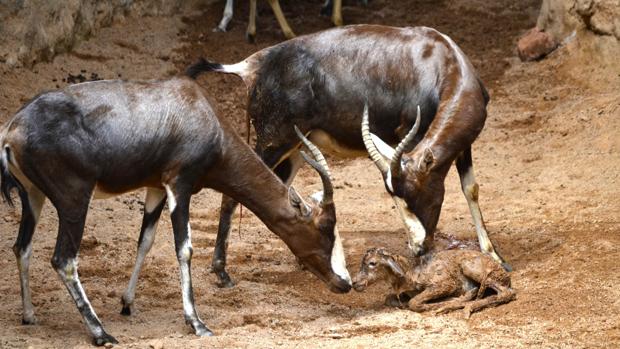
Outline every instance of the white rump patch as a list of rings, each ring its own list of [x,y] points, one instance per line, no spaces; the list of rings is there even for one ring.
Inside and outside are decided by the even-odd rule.
[[[249,71],[249,63],[245,60],[243,61],[235,64],[227,65],[223,65],[223,70],[224,72],[238,75],[243,76],[247,75]]]
[[[331,263],[332,271],[342,279],[347,281],[350,286],[352,284],[351,279],[348,271],[346,267],[346,262],[343,248],[342,243],[337,227],[335,227],[334,230],[335,238],[334,245],[332,250],[331,259]]]

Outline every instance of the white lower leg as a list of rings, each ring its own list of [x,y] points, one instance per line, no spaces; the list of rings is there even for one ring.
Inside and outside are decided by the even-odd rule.
[[[21,296],[23,308],[23,323],[33,324],[36,320],[34,314],[34,309],[31,298],[31,291],[29,285],[29,264],[32,253],[32,240],[24,250],[19,251],[19,255],[17,259],[18,268],[20,275]],[[34,221],[34,225],[31,229],[35,229],[40,217],[41,211],[45,201],[45,196],[40,192],[31,188],[28,195],[30,204],[30,208]]]
[[[195,331],[196,335],[200,336],[211,335],[211,331],[208,330],[198,315],[195,308],[191,277],[190,264],[193,251],[191,241],[191,229],[188,222],[187,227],[188,233],[187,238],[183,243],[182,247],[179,249],[177,257],[179,262],[180,270],[180,274],[184,315],[186,322],[192,326]]]
[[[481,250],[489,255],[501,264],[503,262],[499,256],[495,251],[493,246],[490,240],[485,226],[480,208],[478,203],[479,187],[475,180],[473,169],[470,167],[466,173],[461,179],[463,192],[466,198],[474,223]]]
[[[231,21],[233,14],[233,0],[227,0],[224,11],[222,19],[217,28],[221,31],[226,31],[229,23]]]
[[[94,311],[84,291],[78,276],[77,267],[78,267],[76,259],[69,259],[63,268],[57,269],[57,272],[73,299],[85,322],[87,327],[95,338],[102,337],[105,333],[100,321]]]
[[[129,282],[126,290],[122,297],[123,305],[125,307],[129,307],[133,302],[135,298],[135,292],[140,272],[146,256],[152,247],[154,240],[159,218],[146,227],[139,245],[135,265]],[[145,201],[145,214],[151,214],[159,206],[165,195],[164,191],[153,189],[148,189]]]
[[[32,254],[32,242],[24,249],[26,250],[20,251],[20,255],[18,259],[18,269],[20,274],[21,294],[23,309],[23,322],[31,324],[35,322],[34,309],[31,299],[31,293],[29,285],[29,266],[30,258]]]
[[[128,308],[133,302],[135,298],[135,292],[140,272],[144,262],[146,256],[150,250],[153,244],[157,225],[157,220],[153,225],[147,228],[144,233],[143,238],[138,249],[135,265],[126,290],[122,298],[123,300],[123,305]]]

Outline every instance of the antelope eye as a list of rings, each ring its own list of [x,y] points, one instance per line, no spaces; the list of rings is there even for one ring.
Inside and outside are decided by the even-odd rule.
[[[374,262],[369,262],[369,264],[368,264],[370,268],[375,268],[376,266],[376,262],[372,261]]]

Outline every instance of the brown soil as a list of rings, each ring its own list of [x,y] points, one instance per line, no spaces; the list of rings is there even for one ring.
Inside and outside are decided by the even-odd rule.
[[[240,235],[235,225],[230,244],[229,270],[237,283],[233,289],[218,289],[209,268],[216,229],[220,195],[207,189],[193,199],[191,223],[194,231],[194,285],[199,313],[217,336],[197,339],[183,321],[177,264],[172,245],[170,219],[164,216],[158,238],[143,270],[132,317],[121,317],[119,299],[130,276],[141,217],[142,192],[92,203],[80,257],[80,274],[87,293],[107,329],[126,347],[283,347],[459,347],[620,347],[620,274],[617,269],[620,258],[620,178],[620,102],[618,73],[572,56],[579,47],[574,42],[536,63],[520,63],[512,50],[519,35],[534,25],[540,0],[372,1],[367,9],[352,3],[344,8],[345,22],[432,26],[453,37],[468,54],[492,93],[487,124],[474,148],[474,159],[481,190],[481,205],[494,243],[516,270],[511,274],[518,299],[506,305],[476,313],[466,321],[460,312],[437,316],[387,308],[381,305],[388,286],[378,286],[364,293],[332,294],[314,276],[299,269],[291,252],[253,216],[246,213]],[[32,70],[0,68],[0,116],[6,121],[24,102],[40,91],[65,85],[69,74],[87,77],[144,79],[170,77],[200,55],[230,63],[283,39],[266,2],[259,2],[258,44],[250,45],[243,40],[248,5],[240,1],[229,33],[212,33],[224,4],[218,3],[188,17],[130,19],[103,30],[69,54],[60,55],[51,63],[38,64]],[[49,264],[55,243],[57,216],[48,203],[35,236],[31,281],[38,325],[22,327],[18,275],[12,250],[20,215],[4,205],[0,212],[0,347],[88,347],[90,340],[73,303]],[[330,160],[336,182],[339,225],[351,272],[355,272],[367,247],[384,246],[396,252],[405,252],[405,233],[377,172],[368,159]],[[235,121],[243,131],[245,88],[238,78],[212,74],[200,80],[222,116]],[[447,179],[447,192],[438,230],[469,240],[476,235],[454,170]],[[328,19],[316,16],[322,0],[281,2],[297,35],[330,27]],[[294,182],[306,194],[321,187],[319,177],[306,168]]]

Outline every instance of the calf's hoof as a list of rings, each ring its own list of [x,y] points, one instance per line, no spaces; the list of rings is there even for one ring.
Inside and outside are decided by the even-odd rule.
[[[112,336],[104,332],[102,335],[97,337],[93,338],[93,344],[97,346],[103,346],[108,343],[114,344],[118,344],[119,342]]]
[[[389,307],[402,307],[403,305],[395,294],[388,294],[385,299],[384,304]]]

